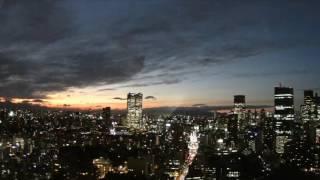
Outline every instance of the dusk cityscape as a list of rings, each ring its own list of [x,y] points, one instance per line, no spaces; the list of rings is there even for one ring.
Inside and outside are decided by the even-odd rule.
[[[320,1],[316,0],[146,0],[0,0],[0,179],[9,180],[192,180],[282,180],[293,179],[320,180],[320,69]]]

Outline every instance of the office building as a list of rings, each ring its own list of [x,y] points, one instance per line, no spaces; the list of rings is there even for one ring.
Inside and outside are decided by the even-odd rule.
[[[104,120],[106,125],[108,125],[108,126],[112,124],[111,119],[111,108],[110,107],[106,107],[102,109],[102,114],[103,120]]]
[[[320,121],[320,98],[316,92],[315,97],[316,110],[316,114],[317,114],[315,121],[316,120]]]
[[[142,121],[142,109],[143,95],[140,93],[134,94],[136,93],[129,93],[127,97],[127,126],[128,128],[137,130],[140,129],[144,129],[144,124]]]
[[[305,104],[301,105],[301,117],[304,123],[305,123],[309,121],[319,120],[319,98],[317,94],[314,95],[314,92],[311,90],[307,90],[305,91],[304,92],[304,103]]]
[[[305,104],[301,105],[301,115],[303,122],[307,122],[314,119],[316,114],[315,113],[315,103],[314,94],[312,90],[308,90],[304,91],[304,103]]]
[[[235,113],[238,117],[238,119],[243,119],[245,118],[246,104],[245,96],[243,95],[235,95],[234,98],[234,115]]]
[[[294,93],[293,88],[288,87],[284,87],[280,86],[281,87],[275,87],[274,101],[275,107],[274,118],[277,120],[291,120],[293,121],[295,117],[294,106]]]
[[[283,154],[285,151],[285,147],[288,142],[291,141],[292,137],[292,129],[295,118],[294,103],[294,92],[293,88],[278,86],[280,87],[275,87],[274,100],[275,109],[274,116],[275,124],[274,122],[275,138],[275,151],[279,154]]]

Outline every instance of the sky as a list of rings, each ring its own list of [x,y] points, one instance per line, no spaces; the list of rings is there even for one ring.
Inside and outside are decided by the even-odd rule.
[[[303,89],[319,90],[320,44],[320,2],[316,0],[303,1],[299,0],[243,0],[239,1],[229,0],[27,0],[0,0],[0,96],[2,100],[44,105],[49,107],[98,108],[109,106],[113,108],[126,108],[126,96],[128,92],[142,92],[145,98],[144,107],[177,106],[191,106],[195,104],[218,105],[231,105],[233,100],[233,95],[240,94],[247,95],[247,104],[260,105],[273,105],[273,88],[280,83],[295,88],[296,104],[302,104]]]

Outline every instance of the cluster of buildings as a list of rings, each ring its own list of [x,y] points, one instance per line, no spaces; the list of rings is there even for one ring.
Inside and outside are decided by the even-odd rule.
[[[319,120],[320,120],[320,98],[317,93],[313,93],[315,92],[311,90],[308,90],[304,91],[304,103],[305,104],[301,105],[301,117],[304,122]]]
[[[262,109],[250,109],[246,102],[246,95],[234,95],[234,106],[230,112],[224,112],[210,111],[205,114],[185,112],[172,112],[168,114],[154,114],[143,111],[143,95],[139,93],[129,93],[127,97],[127,110],[116,113],[109,107],[104,108],[100,111],[79,112],[53,111],[48,110],[34,111],[11,109],[0,109],[0,178],[13,179],[66,179],[70,178],[109,179],[184,179],[188,180],[197,179],[261,179],[272,177],[278,169],[289,167],[293,169],[304,173],[307,177],[320,176],[320,103],[318,95],[310,90],[305,91],[303,104],[298,113],[294,105],[294,88],[280,86],[274,88],[274,112]]]
[[[294,135],[294,131],[297,125],[301,125],[312,124],[313,131],[309,131],[309,133],[313,133],[313,137],[318,138],[317,134],[318,126],[320,123],[319,119],[320,115],[320,98],[312,90],[308,90],[304,91],[304,102],[301,106],[300,112],[296,112],[294,102],[294,89],[289,87],[284,87],[280,85],[279,87],[275,87],[274,92],[274,113],[268,113],[263,110],[258,113],[255,109],[255,113],[251,111],[246,108],[246,99],[244,95],[238,95],[234,96],[234,108],[231,114],[233,116],[228,125],[228,129],[225,131],[229,131],[231,135],[235,139],[237,139],[241,133],[240,132],[245,128],[249,126],[256,126],[263,123],[263,128],[267,129],[269,128],[272,130],[275,137],[274,141],[275,151],[279,154],[283,154],[285,149],[285,145],[290,141],[291,141]],[[268,134],[266,131],[264,135]]]

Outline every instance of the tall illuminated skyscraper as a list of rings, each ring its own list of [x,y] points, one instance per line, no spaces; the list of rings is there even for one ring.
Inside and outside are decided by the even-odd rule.
[[[130,129],[134,129],[136,130],[140,129],[144,129],[144,125],[142,121],[142,109],[143,95],[140,93],[134,94],[136,93],[129,93],[127,99],[127,121],[127,125]]]
[[[276,152],[280,154],[283,154],[285,150],[285,146],[287,142],[291,141],[292,137],[292,128],[294,121],[295,117],[294,104],[294,92],[293,88],[278,86],[280,87],[275,87],[274,101],[275,105],[274,120],[275,118],[274,126],[276,137]]]
[[[244,128],[246,124],[244,123],[245,119],[245,109],[246,111],[245,96],[243,95],[235,95],[234,98],[234,105],[233,114],[230,116],[228,124],[228,130],[230,133],[230,140],[234,143],[236,143],[238,140],[239,132]]]
[[[304,91],[304,103],[305,104],[301,105],[301,115],[303,122],[307,122],[313,120],[318,120],[318,98],[319,100],[317,93],[314,97],[314,92],[311,90],[308,90]]]
[[[245,96],[243,95],[235,95],[234,98],[234,115],[235,113],[238,117],[238,119],[244,119],[245,117],[246,103]]]
[[[274,100],[275,105],[275,109],[274,118],[277,120],[291,120],[293,121],[295,117],[294,108],[294,92],[293,88],[288,87],[284,87],[280,86],[281,87],[275,87],[275,95],[274,93],[275,102]]]

